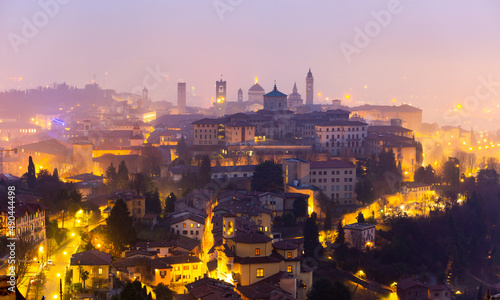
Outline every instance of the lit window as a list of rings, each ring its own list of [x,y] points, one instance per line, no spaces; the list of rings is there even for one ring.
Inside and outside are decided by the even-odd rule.
[[[258,270],[257,268],[257,277],[259,278],[264,277],[264,270],[263,268],[259,268]]]
[[[186,227],[186,223],[183,223],[183,227],[185,228]]]
[[[193,228],[194,226],[193,222],[192,224],[191,222],[190,227]]]
[[[292,266],[290,265],[287,266],[287,271],[288,273],[292,273]]]
[[[256,256],[260,256],[260,248],[256,248],[255,250],[255,254]]]
[[[98,274],[101,275],[102,275],[103,271],[102,273],[102,268],[99,268],[98,270]]]
[[[287,258],[292,258],[292,252],[288,252],[287,254]]]

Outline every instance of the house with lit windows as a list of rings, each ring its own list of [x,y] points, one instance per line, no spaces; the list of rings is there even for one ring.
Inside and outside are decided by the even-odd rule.
[[[8,221],[9,216],[7,207],[2,208],[0,211],[0,225],[1,223],[0,234],[3,236],[23,236],[28,242],[37,243],[44,240],[46,236],[46,232],[45,215],[47,207],[36,201],[19,201],[15,206],[14,210],[15,222],[15,226],[9,226]],[[9,231],[9,227],[15,228],[16,232]],[[22,194],[17,197],[21,198]]]
[[[107,196],[107,200],[108,204],[106,208],[102,212],[105,219],[110,213],[115,204],[118,199],[122,199],[126,204],[131,216],[135,220],[142,219],[145,214],[145,196],[135,194],[130,191],[120,191]]]
[[[367,130],[368,124],[358,121],[346,121],[337,120],[315,124],[315,137],[316,135],[315,145],[319,150],[328,152],[335,156],[341,156],[345,155],[350,156],[363,156],[365,151],[364,140],[367,136]]]
[[[277,274],[285,278],[295,278],[294,286],[304,286],[311,287],[312,283],[312,275],[301,271],[301,260],[298,256],[297,246],[286,242],[279,242],[273,245],[271,238],[263,234],[253,232],[241,234],[234,230],[235,216],[231,215],[223,216],[223,239],[222,244],[216,246],[218,264],[217,269],[218,279],[237,285],[248,286]]]
[[[85,282],[85,288],[94,290],[95,291],[106,292],[113,287],[112,285],[112,281],[109,276],[110,272],[111,262],[112,259],[110,254],[94,250],[89,250],[73,254],[70,260],[70,264],[69,268],[72,275],[72,283],[82,283],[83,287],[83,281],[81,277],[81,272],[88,272],[88,278]]]
[[[205,218],[201,215],[189,212],[182,212],[184,213],[179,213],[173,216],[169,223],[171,232],[175,234],[194,239],[199,240],[202,238],[205,222]]]
[[[371,224],[363,223],[352,223],[354,224],[345,225],[344,228],[346,244],[352,248],[356,248],[361,251],[364,251],[368,247],[370,248],[375,247],[375,225]]]

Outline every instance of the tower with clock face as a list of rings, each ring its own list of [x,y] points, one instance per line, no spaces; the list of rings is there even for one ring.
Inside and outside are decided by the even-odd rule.
[[[226,104],[227,106],[226,99],[226,81],[220,80],[221,81],[216,81],[216,96],[214,104],[214,107],[216,111],[216,115],[221,116],[223,116],[226,112]]]
[[[313,105],[314,87],[314,79],[312,75],[311,69],[309,67],[309,72],[307,73],[306,82],[306,105]]]

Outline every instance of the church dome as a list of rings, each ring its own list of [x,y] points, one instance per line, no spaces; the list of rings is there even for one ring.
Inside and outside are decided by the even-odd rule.
[[[263,92],[265,91],[264,88],[263,88],[257,83],[253,85],[249,90],[249,92]]]

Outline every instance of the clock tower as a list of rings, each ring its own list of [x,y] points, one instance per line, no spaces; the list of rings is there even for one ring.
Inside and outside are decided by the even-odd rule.
[[[306,82],[306,105],[313,105],[314,87],[314,79],[312,75],[311,69],[309,67],[309,72],[307,73]]]
[[[214,103],[214,105],[215,111],[217,116],[221,116],[225,115],[226,111],[226,105],[227,107],[226,100],[226,81],[220,80],[221,81],[216,81],[216,99]]]

